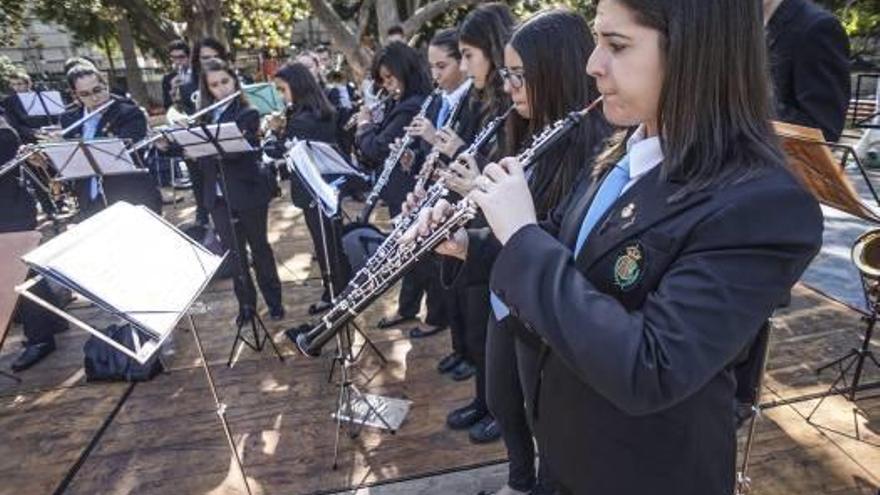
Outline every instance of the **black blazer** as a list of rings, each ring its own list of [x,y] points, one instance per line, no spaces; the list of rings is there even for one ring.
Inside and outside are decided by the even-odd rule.
[[[36,220],[37,212],[34,200],[20,184],[18,171],[13,171],[0,177],[0,233],[33,230],[38,226]],[[15,157],[21,142],[16,132],[7,122],[0,111],[0,166]]]
[[[372,124],[358,130],[356,137],[356,147],[359,149],[363,167],[370,169],[380,169],[390,152],[389,147],[395,139],[404,135],[404,127],[408,125],[417,114],[426,95],[413,95],[394,104],[379,125]],[[394,168],[385,187],[380,195],[389,207],[393,215],[400,211],[400,206],[415,184],[414,176],[405,172],[399,166]]]
[[[774,92],[777,117],[783,121],[821,129],[827,141],[837,142],[844,127],[850,96],[850,58],[849,40],[838,19],[809,0],[783,0],[768,23],[766,29],[771,76]]]
[[[229,204],[232,209],[239,211],[267,206],[271,198],[271,189],[266,175],[261,172],[258,150],[227,155],[222,161]],[[259,149],[258,135],[260,124],[260,114],[254,107],[242,107],[238,100],[234,100],[220,115],[219,122],[235,122],[243,134],[254,148]],[[210,210],[216,203],[219,178],[217,158],[212,157],[199,159],[197,166],[202,167],[203,173],[203,196],[206,207]]]
[[[147,122],[146,115],[132,100],[112,95],[116,102],[101,115],[94,138],[116,138],[128,140],[134,143],[143,139],[147,132]],[[142,204],[157,212],[161,211],[162,200],[161,195],[148,173],[107,176],[103,177],[103,187],[109,203],[119,200],[124,200],[134,204]],[[87,216],[104,206],[101,198],[91,201],[89,180],[78,180],[73,184],[83,216]],[[61,127],[67,127],[83,116],[83,108],[78,106],[61,115],[60,121]],[[82,138],[82,125],[66,135],[66,139]]]
[[[682,188],[680,183],[661,180],[658,166],[623,194],[596,226],[576,258],[571,254],[582,220],[599,184],[586,181],[539,226],[531,225],[516,232],[496,257],[489,286],[507,304],[526,332],[543,343],[545,353],[535,368],[522,370],[524,384],[538,384],[525,396],[540,447],[556,477],[575,493],[635,495],[657,491],[679,495],[729,495],[733,491],[736,453],[733,363],[795,283],[822,243],[822,214],[816,201],[783,168],[773,168],[750,180],[691,194],[676,202],[666,200]],[[469,264],[485,259],[478,245],[469,247]]]

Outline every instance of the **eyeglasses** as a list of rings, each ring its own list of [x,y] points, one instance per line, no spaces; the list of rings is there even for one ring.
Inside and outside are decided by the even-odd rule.
[[[170,58],[176,60],[185,60],[189,58],[187,55],[171,55]]]
[[[107,88],[101,85],[99,85],[94,87],[91,91],[78,91],[75,93],[78,98],[85,99],[91,97],[96,97],[101,95],[107,91]]]
[[[501,67],[503,68],[499,68],[499,73],[502,78],[509,83],[512,88],[518,89],[522,88],[525,82],[524,73],[520,71],[515,72],[505,67]]]

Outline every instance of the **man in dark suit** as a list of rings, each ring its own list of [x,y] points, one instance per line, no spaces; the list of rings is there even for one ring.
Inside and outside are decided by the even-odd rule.
[[[766,36],[777,117],[783,121],[821,129],[827,141],[835,142],[839,139],[844,127],[850,96],[849,40],[838,19],[809,0],[763,0]]]
[[[86,141],[99,138],[116,138],[138,142],[146,136],[147,128],[146,115],[133,101],[110,94],[104,76],[93,67],[78,66],[68,71],[67,78],[71,91],[82,105],[61,115],[61,127],[69,126],[84,116],[84,112],[93,112],[109,101],[115,101],[107,109],[89,119],[63,137],[67,139],[74,138],[82,138]],[[157,212],[161,212],[162,198],[150,175],[146,173],[133,173],[108,176],[104,176],[101,184],[94,178],[78,180],[74,185],[80,209],[80,218],[84,219],[103,208],[104,204],[101,194],[101,188],[109,204],[122,199],[134,204],[143,204]]]
[[[163,106],[167,110],[176,103],[181,104],[181,110],[191,114],[192,106],[191,101],[183,102],[181,99],[189,94],[184,95],[183,86],[189,84],[191,79],[190,56],[190,49],[186,42],[182,40],[176,40],[169,43],[167,51],[172,64],[172,71],[164,75],[161,82],[163,99]]]

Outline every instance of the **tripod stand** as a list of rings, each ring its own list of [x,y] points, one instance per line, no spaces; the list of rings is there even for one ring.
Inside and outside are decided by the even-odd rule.
[[[350,437],[355,438],[359,433],[361,427],[372,416],[376,417],[385,428],[394,433],[395,431],[379,411],[357,387],[352,379],[351,372],[364,350],[369,348],[378,356],[383,365],[387,363],[387,359],[363,331],[351,321],[335,334],[337,346],[331,365],[328,379],[328,383],[332,382],[336,367],[340,369],[336,413],[336,424],[334,444],[333,469],[337,469],[341,433],[344,423],[348,424]],[[331,225],[331,241],[329,241],[325,220],[331,221],[339,207],[338,197],[332,199],[330,204],[319,194],[315,185],[310,183],[309,178],[323,181],[319,174],[303,174],[296,165],[293,170],[312,196],[314,205],[318,207],[321,242],[331,300],[336,301],[337,289],[334,282],[333,263],[340,255],[335,230]],[[355,330],[366,342],[356,355],[353,350],[353,339]],[[355,406],[356,402],[365,405],[366,411],[361,418],[355,417]],[[310,162],[301,166],[315,166]]]
[[[862,318],[866,323],[865,334],[860,347],[851,349],[848,353],[841,357],[819,367],[816,371],[817,375],[828,369],[835,367],[839,369],[837,376],[806,418],[809,422],[827,397],[840,394],[845,396],[851,401],[855,401],[857,392],[874,388],[880,387],[880,382],[865,384],[861,383],[865,364],[868,360],[880,369],[880,363],[870,349],[870,345],[880,309],[880,288],[875,281],[866,279],[865,275],[861,273],[861,280],[866,302],[870,309],[870,313]],[[854,370],[851,382],[847,385],[847,375],[854,366]],[[838,386],[842,383],[843,387]]]
[[[224,212],[228,222],[232,246],[230,248],[239,265],[235,281],[242,287],[246,287],[250,281],[250,270],[247,262],[246,253],[242,251],[237,230],[237,222],[239,221],[233,213],[228,190],[228,184],[223,164],[227,154],[218,139],[219,131],[215,132],[210,131],[204,123],[201,128],[204,133],[204,137],[216,150],[215,160],[218,182],[223,194]],[[268,341],[281,363],[284,359],[259,315],[255,307],[245,303],[240,309],[239,318],[236,318],[236,334],[231,347],[227,364],[230,368],[240,343],[257,352],[261,352]],[[247,331],[247,327],[250,327],[253,340],[248,340],[242,333]]]

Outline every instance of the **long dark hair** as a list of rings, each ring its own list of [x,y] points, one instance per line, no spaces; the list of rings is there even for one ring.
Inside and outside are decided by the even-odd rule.
[[[196,42],[190,55],[190,69],[192,72],[193,81],[199,81],[202,69],[200,59],[201,47],[209,47],[218,53],[218,58],[229,63],[229,53],[227,49],[218,39],[207,37]]]
[[[784,157],[770,123],[771,109],[761,5],[758,0],[618,0],[633,13],[637,23],[660,32],[666,69],[660,98],[657,123],[664,155],[662,172],[664,179],[687,181],[680,196],[712,185],[751,176],[766,166],[784,166]]]
[[[227,73],[233,80],[235,84],[235,90],[241,90],[241,83],[239,78],[235,71],[230,64],[223,60],[215,59],[206,62],[204,69],[200,74],[199,79],[199,100],[198,105],[200,109],[206,108],[217,101],[209,89],[207,83],[207,73],[222,71]],[[243,92],[237,100],[241,107],[246,107],[250,104]]]
[[[513,33],[509,44],[522,59],[527,96],[532,116],[526,120],[514,111],[508,119],[506,135],[507,154],[512,155],[527,143],[528,138],[573,111],[582,109],[599,96],[594,80],[587,75],[584,69],[595,45],[585,18],[569,10],[555,9],[538,13],[526,21]],[[530,182],[538,211],[545,212],[558,204],[571,188],[586,167],[592,166],[592,158],[609,134],[609,127],[600,111],[594,111],[574,130],[564,145],[535,168]]]
[[[403,84],[404,90],[401,96],[400,101],[414,95],[426,96],[431,91],[432,85],[430,76],[417,51],[402,42],[392,42],[381,50],[375,58],[372,68],[372,76],[375,81],[381,81],[380,72],[380,67],[384,66],[389,72]]]
[[[478,93],[484,121],[502,112],[509,106],[509,102],[503,92],[503,81],[497,70],[503,66],[504,48],[510,37],[515,21],[514,17],[507,4],[500,2],[494,2],[481,5],[467,15],[459,28],[459,41],[478,48],[492,64],[485,88]]]
[[[306,66],[300,63],[287,63],[278,70],[274,77],[285,81],[289,86],[293,99],[291,111],[295,113],[303,111],[313,113],[320,119],[333,118],[336,112],[311,72]]]

